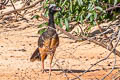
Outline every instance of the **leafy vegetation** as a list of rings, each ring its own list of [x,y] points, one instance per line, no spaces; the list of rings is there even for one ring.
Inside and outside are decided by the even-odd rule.
[[[118,8],[113,9],[109,9],[109,8],[117,6],[120,6],[120,0],[57,0],[49,2],[49,0],[46,0],[43,4],[43,8],[45,9],[45,13],[44,16],[48,16],[48,7],[49,3],[54,3],[61,7],[62,9],[63,10],[56,15],[55,16],[56,18],[55,23],[61,27],[63,27],[63,23],[66,27],[66,31],[69,31],[71,25],[68,24],[71,22],[76,22],[82,24],[89,24],[88,30],[89,29],[97,24],[95,23],[97,22],[99,24],[104,22],[107,21],[116,19],[116,16],[119,15],[120,11],[120,9]]]

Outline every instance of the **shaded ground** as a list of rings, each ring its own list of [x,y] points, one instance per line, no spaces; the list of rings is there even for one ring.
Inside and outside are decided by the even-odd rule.
[[[20,20],[19,22],[12,22],[12,20],[1,20],[0,29],[0,80],[48,80],[49,59],[49,56],[46,60],[45,63],[45,67],[47,71],[45,74],[41,73],[41,63],[37,61],[35,62],[30,62],[29,58],[30,58],[33,52],[37,46],[37,42],[39,35],[37,32],[38,30],[37,25],[39,25],[41,21],[35,20],[31,20],[31,18],[29,15],[33,14],[32,13],[25,16],[28,20],[28,22],[24,20]],[[54,80],[67,80],[67,78],[65,76],[65,72],[62,71],[65,70],[66,72],[67,77],[71,78],[70,79],[75,77],[75,76],[79,75],[86,70],[93,64],[97,61],[105,57],[110,52],[105,49],[99,46],[94,44],[95,43],[90,43],[86,41],[82,42],[75,43],[74,40],[72,40],[66,37],[65,35],[61,34],[59,35],[60,39],[60,43],[59,47],[58,47],[53,61],[52,74],[51,79]],[[82,76],[81,77],[82,80],[96,80],[100,79],[106,74],[109,72],[113,65],[113,61],[114,61],[113,55],[105,61],[102,62],[92,68],[91,71],[90,71]],[[106,78],[105,80],[111,80],[116,76],[120,75],[120,74],[115,74],[117,73],[119,68],[120,68],[120,58],[117,57],[117,61],[116,68],[111,75]],[[118,49],[120,48],[119,46]]]

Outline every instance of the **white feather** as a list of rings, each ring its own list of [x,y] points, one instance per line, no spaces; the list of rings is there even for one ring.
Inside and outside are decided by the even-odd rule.
[[[50,4],[49,8],[54,7],[57,5],[55,4]]]

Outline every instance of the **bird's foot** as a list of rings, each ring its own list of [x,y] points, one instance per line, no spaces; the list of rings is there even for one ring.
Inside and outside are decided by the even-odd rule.
[[[47,74],[47,71],[45,70],[41,70],[42,73],[46,72]]]
[[[49,76],[51,76],[51,72],[49,72]]]
[[[42,73],[46,72],[44,71],[46,70],[41,70]]]

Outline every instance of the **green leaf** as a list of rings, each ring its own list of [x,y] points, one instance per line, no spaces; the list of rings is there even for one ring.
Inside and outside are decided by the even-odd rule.
[[[88,16],[87,14],[86,19],[91,18],[89,17],[93,14],[92,13],[88,13]]]
[[[44,26],[48,26],[48,22],[44,22],[46,23],[43,23],[39,25],[38,24],[38,28],[42,28]]]
[[[88,31],[91,30],[92,26],[92,25],[88,27]]]
[[[91,11],[94,10],[94,4],[92,3],[91,2],[88,6],[87,10]]]
[[[64,20],[60,19],[60,24],[58,25],[62,28],[64,26],[62,25],[63,21]]]
[[[88,10],[90,10],[90,9],[92,5],[92,4],[91,2],[88,6]]]
[[[83,23],[83,14],[81,14],[80,17],[80,22]]]
[[[103,22],[108,21],[113,19],[111,18],[118,16],[119,14],[120,13],[118,9],[110,11],[106,11],[105,13],[105,10],[119,3],[120,1],[120,0],[54,0],[56,1],[52,0],[46,0],[43,2],[39,4],[43,4],[44,7],[42,9],[44,8],[45,16],[48,17],[48,9],[49,3],[54,3],[61,7],[62,9],[62,11],[61,11],[55,15],[55,23],[61,27],[63,27],[63,23],[64,23],[67,31],[68,31],[70,26],[69,23],[70,22],[81,22],[79,23],[84,24],[84,22],[87,18],[87,23],[91,25],[95,25],[94,21],[97,20],[99,22]],[[41,24],[40,26],[39,24],[40,28],[43,26],[45,26]],[[117,12],[118,14],[116,14]]]
[[[44,15],[46,18],[48,15],[48,10],[47,10]]]
[[[35,19],[33,18],[37,19],[41,16],[38,15],[34,15],[31,19]]]
[[[95,21],[97,18],[97,13],[95,12],[93,12],[94,18]]]
[[[77,0],[79,5],[79,6],[83,5],[83,1],[81,0]]]
[[[69,31],[69,26],[68,19],[66,17],[65,20],[66,31]]]
[[[114,0],[114,6],[117,4],[118,0]]]
[[[97,6],[94,8],[100,10],[98,11],[103,11],[103,9],[99,6]]]
[[[65,0],[61,6],[62,8],[64,6],[67,1],[68,0]]]
[[[43,27],[43,24],[41,24],[37,27],[39,28]]]
[[[71,13],[73,11],[72,8],[72,1],[70,0],[70,7]]]
[[[94,20],[92,24],[95,26],[96,24],[96,22]]]
[[[61,5],[62,4],[62,0],[60,0],[59,4]]]
[[[90,18],[90,22],[93,22],[94,21],[94,17],[92,15]]]
[[[42,28],[44,29],[41,29],[37,32],[40,34],[41,34],[46,31],[46,28]]]

